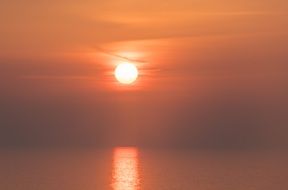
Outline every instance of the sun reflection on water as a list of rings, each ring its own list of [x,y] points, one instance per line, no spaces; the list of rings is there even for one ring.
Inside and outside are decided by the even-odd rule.
[[[139,190],[139,185],[140,179],[139,181],[138,160],[138,149],[136,148],[132,148],[128,147],[130,148],[117,148],[114,150],[113,159],[113,175],[112,184],[113,190]]]

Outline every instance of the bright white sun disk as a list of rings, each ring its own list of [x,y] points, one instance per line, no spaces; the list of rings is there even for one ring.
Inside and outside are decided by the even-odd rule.
[[[138,71],[135,65],[130,63],[122,63],[118,65],[117,66],[114,73],[116,78],[120,83],[125,84],[130,84],[134,82],[137,79],[138,75]]]

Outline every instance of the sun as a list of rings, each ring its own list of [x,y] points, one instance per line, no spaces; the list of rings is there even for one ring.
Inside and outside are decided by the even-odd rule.
[[[128,63],[124,62],[126,63],[121,63],[118,65],[117,66],[114,73],[115,77],[120,83],[125,84],[132,84],[137,79],[138,75],[138,71],[137,67],[133,64],[132,63]]]

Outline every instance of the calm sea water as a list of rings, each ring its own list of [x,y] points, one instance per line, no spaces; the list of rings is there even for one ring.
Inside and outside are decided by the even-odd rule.
[[[1,151],[0,156],[0,189],[3,190],[270,190],[274,189],[281,190],[288,190],[288,177],[287,154],[278,152],[258,151],[232,151],[214,151],[172,150],[149,150],[133,148],[117,148],[108,150],[9,150]]]

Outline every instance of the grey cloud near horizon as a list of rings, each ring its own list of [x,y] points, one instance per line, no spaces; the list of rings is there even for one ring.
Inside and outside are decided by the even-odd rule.
[[[186,51],[166,50],[169,55],[165,57],[163,67],[158,65],[161,69],[166,68],[165,72],[161,70],[155,75],[149,77],[155,89],[150,88],[131,91],[125,91],[105,90],[96,83],[92,86],[87,86],[88,80],[63,80],[59,77],[68,75],[77,76],[81,75],[92,76],[103,69],[95,65],[88,63],[84,65],[77,62],[69,65],[69,61],[52,63],[48,61],[41,67],[41,62],[23,62],[7,63],[6,68],[2,66],[2,73],[10,73],[9,80],[13,73],[17,76],[40,73],[45,78],[14,81],[1,80],[1,99],[1,145],[28,146],[99,146],[126,145],[179,147],[244,149],[249,148],[288,147],[285,135],[287,122],[285,115],[285,110],[288,105],[287,98],[288,92],[285,72],[287,65],[269,65],[280,55],[283,62],[286,58],[284,52],[278,51],[272,52],[272,48],[267,45],[259,47],[257,39],[253,41],[234,38],[233,43],[219,45],[212,48],[209,43],[218,44],[221,38],[196,48],[210,54],[208,56],[195,57],[191,52],[196,47],[183,45]],[[271,75],[265,75],[272,68],[277,73],[284,72],[283,76]],[[253,57],[246,51],[246,47],[255,46]],[[264,60],[271,68],[261,68]],[[252,67],[254,69],[250,78],[246,75]],[[284,41],[282,46],[276,41],[280,50],[284,50]],[[242,52],[246,52],[246,58],[240,59]],[[248,61],[256,60],[253,66]],[[45,77],[48,73],[54,80]],[[267,50],[269,54],[261,57]],[[257,70],[260,75],[254,75]]]

